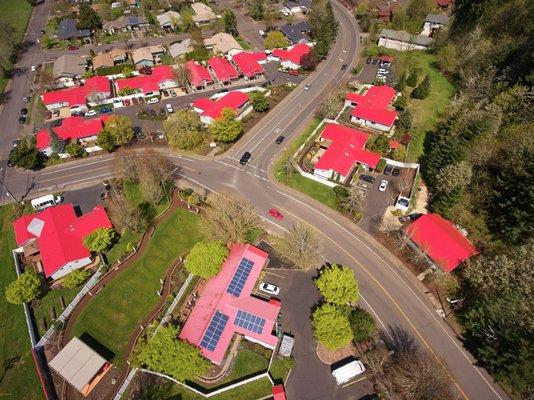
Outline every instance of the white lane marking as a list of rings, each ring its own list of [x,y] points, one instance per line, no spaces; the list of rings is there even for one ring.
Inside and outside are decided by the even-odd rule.
[[[86,163],[74,165],[72,166],[68,166],[68,164],[63,168],[54,169],[53,171],[44,172],[39,175],[44,176],[73,169],[80,168],[84,168],[84,169],[88,166],[95,164],[106,162],[107,162],[113,159],[113,157],[109,157],[107,158],[101,159]]]
[[[86,181],[99,179],[104,177],[113,176],[114,174],[115,173],[112,172],[108,173],[92,177],[77,180],[59,184],[57,185],[50,186],[45,188],[37,188],[36,192],[37,191],[44,191],[62,189],[70,185]]]

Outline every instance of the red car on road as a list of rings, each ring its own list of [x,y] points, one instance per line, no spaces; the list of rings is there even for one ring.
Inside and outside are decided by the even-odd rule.
[[[66,48],[70,51],[74,51],[79,49],[79,47],[75,45],[70,45]]]
[[[269,215],[278,220],[283,220],[284,218],[284,217],[277,209],[273,208],[272,207],[269,211]]]

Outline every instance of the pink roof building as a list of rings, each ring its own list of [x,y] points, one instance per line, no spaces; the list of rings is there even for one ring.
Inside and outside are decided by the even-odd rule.
[[[193,309],[180,333],[180,338],[200,347],[203,355],[217,365],[221,364],[234,333],[243,335],[248,339],[269,348],[274,349],[277,343],[277,336],[272,334],[275,327],[277,317],[280,311],[280,303],[276,301],[265,301],[251,296],[252,290],[267,260],[268,254],[261,250],[249,244],[236,244],[231,247],[230,253],[223,265],[219,274],[207,281]]]
[[[177,84],[173,68],[167,65],[162,65],[153,68],[150,75],[139,75],[134,77],[118,79],[115,83],[118,92],[127,88],[140,91],[146,96],[158,94],[160,89],[175,87],[178,85]]]
[[[239,78],[239,74],[235,68],[226,58],[222,57],[213,57],[208,60],[208,64],[219,82],[225,84],[230,82]]]
[[[52,152],[50,148],[51,140],[49,133],[47,129],[42,129],[35,133],[36,143],[36,148],[41,151],[47,154],[48,156]]]
[[[190,83],[194,88],[204,88],[206,85],[213,84],[213,80],[207,68],[203,66],[192,60],[187,62],[185,66],[187,71],[187,75]]]
[[[222,115],[222,111],[224,108],[228,108],[232,109],[238,118],[244,110],[245,110],[249,100],[249,96],[241,91],[232,91],[234,92],[229,92],[222,97],[216,100],[212,100],[208,98],[200,98],[194,101],[192,104],[195,111],[201,114],[201,120],[205,123],[209,124],[213,120],[218,118]]]
[[[406,235],[423,253],[427,255],[434,265],[438,266],[446,272],[450,272],[473,255],[478,254],[478,251],[460,231],[456,228],[452,222],[445,219],[437,214],[427,214],[420,217],[409,225],[404,231]]]
[[[354,167],[357,163],[365,165],[372,168],[376,167],[381,158],[379,154],[364,149],[369,136],[367,133],[337,124],[331,123],[327,123],[321,135],[321,143],[327,147],[324,153],[314,167],[314,174],[325,179],[331,179],[334,173],[339,174],[341,180],[345,181],[349,176]]]
[[[281,62],[282,66],[292,69],[296,69],[300,68],[302,61],[303,57],[311,53],[311,47],[306,44],[302,43],[298,43],[289,50],[281,49],[275,49],[272,51],[272,55],[278,58]]]
[[[243,75],[250,79],[256,78],[256,77],[265,73],[264,68],[260,64],[260,62],[268,60],[265,52],[241,52],[236,54],[232,57],[233,61],[237,66]]]
[[[90,212],[82,216],[78,217],[75,212],[72,204],[64,204],[47,208],[39,213],[24,215],[13,222],[16,241],[19,247],[31,242],[36,242],[38,247],[45,277],[55,280],[74,270],[90,264],[91,260],[91,252],[83,245],[83,239],[98,228],[112,228],[112,225],[103,207],[98,205]]]
[[[397,118],[397,113],[388,107],[396,95],[396,90],[386,84],[379,86],[371,86],[364,95],[353,93],[347,93],[346,98],[347,102],[354,107],[351,114],[351,121],[360,125],[366,126],[388,132],[392,129],[394,123]]]
[[[85,80],[84,85],[70,88],[57,90],[43,93],[41,96],[43,102],[47,109],[51,110],[63,107],[85,107],[90,100],[90,95],[100,95],[107,98],[111,95],[110,81],[106,77],[100,76],[95,76]]]

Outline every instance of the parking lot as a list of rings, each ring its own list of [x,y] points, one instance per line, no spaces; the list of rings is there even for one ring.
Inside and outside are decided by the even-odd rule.
[[[87,188],[65,192],[62,196],[63,196],[63,203],[72,203],[75,208],[77,212],[80,212],[84,214],[89,212],[96,206],[104,203],[103,195],[106,191],[105,186],[101,183]]]
[[[390,62],[385,62],[379,59],[373,58],[367,58],[363,66],[362,71],[358,75],[356,79],[363,84],[373,84],[376,80],[380,80],[389,85],[394,85],[395,79],[393,71]]]

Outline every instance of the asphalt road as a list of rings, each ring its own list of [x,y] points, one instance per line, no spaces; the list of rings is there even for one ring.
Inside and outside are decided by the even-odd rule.
[[[295,137],[313,116],[314,109],[321,97],[338,81],[343,79],[344,72],[340,68],[341,64],[354,62],[358,45],[358,36],[355,20],[334,1],[340,27],[338,39],[329,56],[305,82],[312,85],[310,91],[303,91],[303,84],[292,92],[237,144],[225,156],[211,160],[175,155],[167,150],[161,150],[182,167],[182,178],[188,184],[219,193],[226,191],[237,193],[250,200],[271,231],[279,232],[289,229],[293,223],[307,224],[316,231],[321,240],[321,253],[329,262],[343,264],[353,268],[359,280],[363,306],[373,313],[379,324],[386,331],[394,326],[409,332],[449,370],[458,389],[464,398],[485,400],[509,398],[484,370],[476,366],[476,362],[437,313],[425,295],[425,288],[391,253],[358,227],[332,210],[299,193],[275,183],[269,172],[273,161],[284,147],[273,143],[276,136],[283,134],[288,138]],[[9,187],[18,195],[24,194],[33,185],[35,190],[51,191],[84,187],[113,175],[112,154],[98,158],[81,160],[35,172],[22,172],[11,169],[6,180]],[[305,366],[297,364],[287,384],[288,397],[303,399],[331,399],[330,392],[317,392],[308,380],[299,379]],[[331,388],[333,378],[323,369],[318,369],[312,380]],[[272,207],[278,208],[286,216],[282,222],[269,219],[267,210]],[[252,151],[252,161],[242,168],[236,160],[244,150]]]

